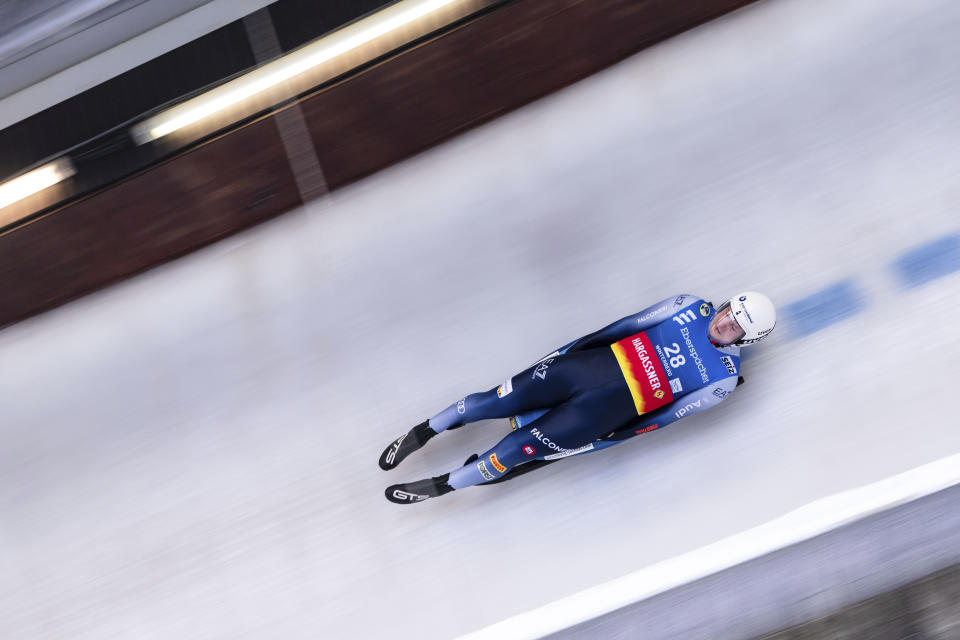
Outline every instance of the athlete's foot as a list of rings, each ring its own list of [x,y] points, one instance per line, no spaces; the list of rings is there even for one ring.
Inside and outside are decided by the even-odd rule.
[[[438,434],[429,425],[429,419],[414,427],[407,433],[399,437],[384,450],[379,459],[379,466],[384,470],[389,470],[394,468],[410,454],[423,446],[431,438]]]
[[[385,496],[391,502],[399,504],[410,504],[423,501],[429,498],[441,496],[454,490],[447,482],[450,474],[445,474],[441,476],[413,482],[393,485],[385,489]]]

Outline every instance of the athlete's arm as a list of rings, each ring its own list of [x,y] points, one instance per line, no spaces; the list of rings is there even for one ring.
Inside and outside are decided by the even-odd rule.
[[[635,418],[629,423],[604,437],[603,440],[621,440],[652,431],[660,429],[684,417],[707,410],[723,401],[737,386],[738,380],[737,376],[730,376],[707,386],[693,391],[679,398],[673,402],[652,412],[646,413]]]
[[[688,294],[683,294],[678,296],[665,299],[637,313],[625,317],[597,331],[580,338],[560,348],[559,353],[571,352],[598,347],[607,346],[617,341],[645,330],[665,320],[678,311],[698,298]]]

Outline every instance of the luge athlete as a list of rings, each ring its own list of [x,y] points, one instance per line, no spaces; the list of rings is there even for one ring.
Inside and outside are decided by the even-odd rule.
[[[671,297],[568,344],[489,391],[468,395],[394,440],[383,452],[378,463],[383,470],[391,469],[437,434],[480,420],[509,417],[515,430],[481,456],[472,456],[462,467],[437,477],[390,486],[385,490],[388,501],[408,505],[474,485],[503,481],[556,460],[611,446],[625,439],[663,427],[683,417],[697,413],[721,402],[738,386],[740,366],[740,347],[758,342],[772,331],[777,320],[774,305],[764,294],[746,291],[717,308],[692,294]]]

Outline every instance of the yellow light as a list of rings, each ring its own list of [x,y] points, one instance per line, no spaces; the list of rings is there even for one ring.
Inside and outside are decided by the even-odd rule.
[[[429,15],[443,8],[464,0],[404,0],[259,68],[159,114],[133,127],[132,135],[141,144],[161,138],[268,90],[301,74]]]
[[[0,210],[54,185],[74,175],[75,171],[72,165],[66,157],[20,176],[0,185]]]

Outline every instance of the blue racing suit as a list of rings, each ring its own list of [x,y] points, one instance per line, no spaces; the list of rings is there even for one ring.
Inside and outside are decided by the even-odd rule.
[[[710,304],[690,294],[671,297],[568,344],[489,391],[469,395],[429,419],[430,428],[438,432],[483,419],[510,417],[514,430],[487,452],[450,473],[448,483],[455,489],[503,479],[517,465],[536,461],[550,461],[610,446],[630,437],[659,429],[683,417],[702,411],[724,400],[737,386],[740,366],[739,347],[717,347],[710,342],[707,329],[716,312]]]

